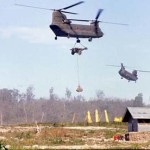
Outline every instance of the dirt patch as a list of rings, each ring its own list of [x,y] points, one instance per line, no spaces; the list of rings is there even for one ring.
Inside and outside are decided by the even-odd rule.
[[[129,135],[129,140],[132,141],[145,141],[143,142],[147,141],[150,141],[150,132],[130,132]]]

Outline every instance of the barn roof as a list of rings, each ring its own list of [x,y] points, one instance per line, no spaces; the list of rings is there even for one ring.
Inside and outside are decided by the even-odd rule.
[[[128,122],[129,118],[132,117],[134,119],[150,119],[150,107],[127,107],[125,114],[123,118],[123,122]]]

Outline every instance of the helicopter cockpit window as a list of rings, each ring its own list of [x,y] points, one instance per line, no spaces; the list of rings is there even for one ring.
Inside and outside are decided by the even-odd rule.
[[[67,20],[67,19],[66,15],[62,14],[62,18],[65,20]]]
[[[61,21],[64,23],[69,24],[72,22],[70,20],[66,19]]]

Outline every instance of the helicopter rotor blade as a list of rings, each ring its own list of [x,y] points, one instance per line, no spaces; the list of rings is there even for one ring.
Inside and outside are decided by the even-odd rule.
[[[96,23],[101,22],[97,20],[102,12],[103,10],[104,9],[99,9],[95,18],[95,20],[91,20],[83,19],[69,19],[67,20],[77,21],[90,22],[90,21],[94,23],[95,22]]]
[[[60,10],[60,12],[71,14],[75,14],[73,15],[79,14],[77,13],[65,11]]]
[[[121,67],[118,65],[107,65],[105,66],[117,67]]]
[[[107,66],[116,67],[120,67],[121,69],[121,65],[105,65]],[[124,66],[122,67],[126,67],[131,69],[134,70],[133,67],[127,66],[122,65]]]
[[[97,22],[111,24],[118,25],[122,25],[127,26],[128,24],[121,23],[107,22],[101,21],[97,21]],[[69,20],[76,21],[80,21],[83,22],[81,21],[86,22],[95,22],[95,20],[91,20],[81,19],[67,19]]]
[[[103,9],[99,9],[95,18],[96,22],[97,21],[100,15],[103,11]]]
[[[58,10],[65,10],[75,6],[80,4],[84,3],[84,1],[80,1],[80,2],[73,4],[69,6],[65,7],[61,9]]]
[[[47,8],[39,7],[29,5],[19,4],[15,4],[15,5],[23,7],[27,7],[31,8],[40,9],[46,10],[59,11],[65,13],[73,14],[77,14],[77,13],[65,11],[60,10],[62,9],[59,10],[55,9],[51,9]]]
[[[68,20],[75,21],[79,21],[88,22],[92,20],[90,20],[78,19],[69,19]]]
[[[97,20],[102,12],[103,10],[104,9],[99,9],[96,15],[95,20],[91,20],[81,19],[68,19],[74,21],[78,21],[91,22],[89,21],[94,22],[96,23],[101,22]]]
[[[21,4],[17,4],[17,2],[15,5],[23,7],[28,7],[38,9],[51,10],[55,11],[55,9],[51,9],[40,7],[33,6]]]
[[[121,25],[127,26],[129,24],[120,23],[108,22],[102,21],[98,21],[98,22],[110,24]]]
[[[138,70],[135,71],[141,72],[150,73],[150,71]]]

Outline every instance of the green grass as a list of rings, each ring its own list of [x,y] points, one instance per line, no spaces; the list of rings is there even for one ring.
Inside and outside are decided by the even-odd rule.
[[[58,138],[51,139],[51,144],[56,145],[61,145],[65,143],[61,137],[56,137]]]
[[[68,144],[71,145],[84,145],[86,143],[81,139],[73,139],[71,140],[70,140]]]

